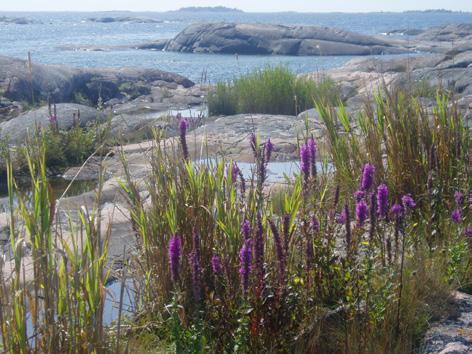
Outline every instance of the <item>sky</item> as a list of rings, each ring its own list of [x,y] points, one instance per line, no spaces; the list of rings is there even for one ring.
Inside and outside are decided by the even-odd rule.
[[[359,12],[382,11],[395,11],[437,9],[445,8],[449,10],[466,11],[472,11],[472,0],[328,0],[240,0],[236,1],[220,0],[94,0],[0,0],[0,11],[99,11],[120,10],[143,11],[166,11],[188,6],[215,6],[219,5],[241,9],[246,11],[263,12],[286,11],[313,12]]]

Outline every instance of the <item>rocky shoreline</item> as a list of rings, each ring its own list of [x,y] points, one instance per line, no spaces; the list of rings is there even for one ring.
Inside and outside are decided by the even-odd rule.
[[[13,144],[23,139],[26,133],[38,124],[48,124],[48,106],[27,110],[25,102],[51,100],[57,103],[58,120],[64,130],[74,125],[73,115],[80,111],[81,123],[86,124],[110,117],[112,133],[116,136],[122,134],[125,141],[134,140],[139,142],[118,148],[102,162],[108,172],[101,203],[102,229],[111,228],[113,237],[110,241],[110,262],[122,257],[123,245],[132,252],[134,239],[125,200],[121,193],[120,179],[125,175],[119,153],[123,152],[130,165],[131,177],[143,186],[150,167],[147,154],[154,144],[150,141],[141,141],[139,133],[157,126],[164,129],[170,138],[176,134],[175,112],[196,108],[203,112],[209,87],[197,85],[183,76],[158,70],[140,69],[80,69],[34,64],[30,67],[26,61],[0,56],[0,129],[2,137],[8,137]],[[310,28],[289,28],[285,26],[216,24],[192,26],[172,40],[156,42],[155,49],[188,52],[258,54],[317,55],[321,48],[329,48],[323,55],[399,53],[405,53],[422,48],[436,54],[402,57],[387,60],[355,59],[344,66],[326,73],[339,85],[348,111],[353,114],[362,108],[366,99],[379,88],[404,86],[417,89],[425,105],[430,106],[434,101],[434,92],[429,88],[440,85],[454,93],[467,125],[472,131],[472,25],[449,26],[423,31],[408,47],[404,41],[381,39],[341,31]],[[321,140],[323,136],[323,127],[316,110],[310,110],[295,116],[248,114],[209,118],[198,120],[189,136],[189,146],[192,156],[198,156],[203,141],[207,141],[209,154],[224,155],[237,161],[251,161],[251,152],[246,137],[254,130],[264,139],[270,137],[276,147],[273,155],[274,161],[288,161],[298,158],[297,136],[303,131],[307,119],[315,137]],[[446,336],[443,322],[431,329],[427,337],[426,353],[469,353],[470,343],[465,339],[454,347],[456,351],[447,351],[458,341],[456,336]],[[93,207],[96,193],[92,191],[78,196],[62,199],[58,205],[58,213],[69,214],[82,205]],[[98,161],[93,159],[82,170],[72,169],[65,175],[87,179],[97,175]],[[464,326],[470,329],[470,297],[458,299],[467,322]],[[7,218],[0,214],[0,223],[3,228]],[[93,108],[98,102],[102,105],[101,111]],[[451,37],[455,40],[455,48],[450,47]],[[234,42],[228,43],[226,38],[234,38]],[[76,103],[79,97],[83,104]]]

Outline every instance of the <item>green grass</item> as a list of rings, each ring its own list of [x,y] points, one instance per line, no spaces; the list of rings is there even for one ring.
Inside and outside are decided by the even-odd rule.
[[[315,101],[323,100],[333,104],[338,104],[340,100],[340,95],[334,82],[327,77],[323,76],[316,80],[299,77],[285,66],[267,67],[239,77],[230,82],[218,83],[214,91],[210,92],[208,99],[209,111],[211,115],[230,115],[242,113],[254,113],[294,115],[313,107]]]

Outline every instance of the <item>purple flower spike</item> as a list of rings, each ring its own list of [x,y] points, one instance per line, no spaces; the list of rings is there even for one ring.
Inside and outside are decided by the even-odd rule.
[[[356,216],[357,222],[359,226],[363,226],[364,223],[367,218],[368,212],[368,207],[365,201],[363,200],[362,200],[358,202],[356,206]]]
[[[379,216],[384,218],[386,217],[388,213],[389,203],[389,192],[388,187],[384,184],[382,184],[378,186],[377,191],[377,211],[379,215]]]
[[[320,224],[316,216],[313,216],[310,223],[311,228],[314,233],[318,233],[320,230]]]
[[[181,239],[179,235],[175,235],[170,239],[169,244],[168,253],[170,270],[171,272],[172,281],[175,283],[179,280],[179,271],[182,245],[181,244]]]
[[[459,191],[456,191],[454,194],[454,196],[455,202],[457,206],[461,206],[463,204],[464,200],[464,194]]]
[[[197,252],[195,250],[190,253],[189,260],[189,264],[191,272],[192,278],[192,286],[194,298],[195,302],[199,302],[201,298],[201,273],[200,260]]]
[[[469,204],[472,204],[472,193],[470,193],[468,199]]]
[[[363,169],[362,174],[360,189],[364,191],[368,191],[371,187],[373,183],[374,178],[375,168],[372,164],[368,163],[366,164],[365,164]]]
[[[249,221],[247,220],[245,220],[242,224],[241,228],[241,232],[243,236],[243,240],[246,240],[251,238],[251,225]]]
[[[412,209],[416,207],[416,204],[414,200],[411,196],[412,195],[408,194],[402,197],[402,203],[405,209]]]
[[[240,171],[239,167],[236,162],[233,162],[231,166],[231,179],[232,183],[238,182],[237,181],[238,176],[240,172]]]
[[[403,216],[404,210],[403,206],[400,204],[397,203],[393,205],[391,209],[391,213],[397,218],[401,218]]]
[[[347,217],[346,209],[344,207],[341,213],[337,215],[336,220],[337,223],[342,225],[346,223]]]
[[[270,139],[268,139],[264,146],[265,162],[267,163],[270,161],[272,153],[274,148],[274,144],[272,143]]]
[[[221,260],[219,256],[215,255],[214,255],[211,260],[212,268],[214,274],[216,275],[220,275],[222,272]]]
[[[311,159],[309,147],[305,144],[301,146],[300,151],[300,169],[304,177],[304,180],[307,181],[310,175],[310,159]]]
[[[187,120],[183,119],[181,119],[179,124],[180,134],[180,140],[182,148],[183,156],[185,160],[188,160],[189,156],[188,146],[187,143],[186,136],[188,125],[188,124]]]
[[[249,282],[249,276],[251,268],[252,256],[251,243],[251,239],[246,239],[240,251],[240,267],[239,271],[241,280],[242,287],[244,295],[246,295],[248,290]]]
[[[365,192],[361,190],[359,190],[354,193],[354,197],[356,201],[357,202],[358,202],[365,198]]]
[[[317,148],[315,140],[313,138],[309,138],[311,139],[308,139],[307,144],[310,155],[310,159],[311,169],[312,176],[316,176],[317,173],[316,168],[316,162]]]
[[[472,237],[472,226],[469,226],[465,228],[465,235],[468,237]]]
[[[462,220],[462,214],[460,209],[456,209],[452,212],[451,217],[452,221],[457,224],[460,224]]]

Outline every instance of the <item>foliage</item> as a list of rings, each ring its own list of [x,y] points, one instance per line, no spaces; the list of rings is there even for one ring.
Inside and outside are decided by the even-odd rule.
[[[225,83],[218,83],[214,91],[210,93],[208,98],[209,112],[214,115],[230,115],[242,113],[255,113],[295,115],[312,107],[315,100],[324,100],[336,105],[341,99],[337,88],[333,81],[327,77],[322,76],[317,80],[299,77],[284,66],[269,67],[247,74]]]
[[[471,201],[458,203],[453,196],[455,190],[470,193],[471,178],[468,148],[470,140],[453,105],[440,95],[431,120],[415,100],[399,92],[378,96],[374,106],[359,116],[357,132],[342,107],[337,111],[322,102],[318,107],[327,127],[329,144],[328,151],[336,168],[332,175],[316,172],[316,148],[308,132],[301,147],[301,174],[273,199],[265,188],[268,163],[273,147],[269,140],[263,144],[253,135],[248,143],[253,147],[256,170],[251,178],[242,176],[236,164],[226,161],[193,162],[179,157],[182,151],[165,146],[158,131],[151,159],[152,170],[144,194],[128,172],[123,188],[127,195],[134,230],[141,246],[141,253],[134,262],[146,280],[139,289],[141,309],[136,319],[139,324],[153,323],[163,343],[170,341],[184,352],[242,352],[402,353],[413,352],[431,320],[440,317],[448,311],[446,298],[453,289],[471,284],[470,245],[465,229],[472,221]],[[380,183],[386,185],[387,199],[378,197]],[[461,209],[460,221],[450,217],[453,208]]]
[[[4,258],[0,275],[0,325],[3,351],[12,353],[49,352],[82,353],[103,352],[107,347],[108,339],[103,324],[103,313],[105,298],[105,285],[109,275],[105,268],[105,262],[107,255],[108,233],[102,238],[95,211],[88,210],[84,207],[79,213],[79,228],[72,227],[68,230],[62,230],[60,216],[56,211],[57,203],[48,186],[45,161],[46,145],[44,141],[35,140],[34,144],[25,148],[32,186],[32,194],[23,194],[18,188],[13,174],[11,161],[7,159],[9,199],[9,229],[11,257]]]

